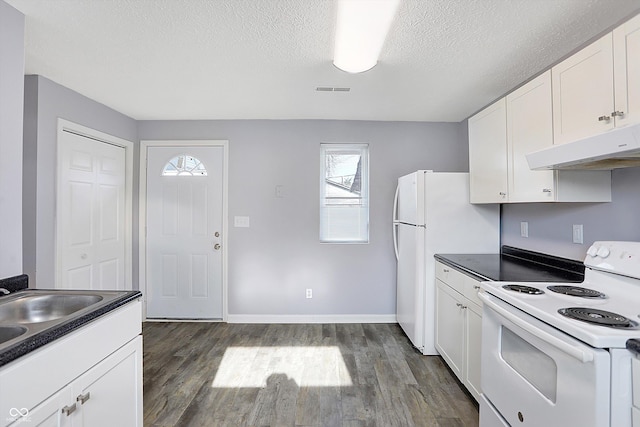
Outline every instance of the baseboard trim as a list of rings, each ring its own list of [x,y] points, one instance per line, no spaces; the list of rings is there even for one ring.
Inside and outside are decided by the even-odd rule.
[[[337,323],[397,323],[396,314],[382,315],[270,315],[228,314],[226,322],[231,323],[282,324],[316,324],[320,323],[324,324]]]

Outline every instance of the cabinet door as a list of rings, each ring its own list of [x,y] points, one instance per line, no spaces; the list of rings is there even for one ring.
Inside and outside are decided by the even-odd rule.
[[[481,308],[473,304],[468,304],[466,312],[466,340],[465,371],[464,369],[465,377],[464,384],[477,401],[480,401],[481,385],[481,351],[482,329],[482,321]]]
[[[509,179],[508,188],[510,202],[538,202],[553,201],[555,193],[553,171],[531,171],[525,156],[529,153],[550,147],[553,143],[551,72],[550,70],[510,94],[506,97],[507,109],[507,126],[508,142],[507,146]]]
[[[615,122],[617,127],[640,122],[640,14],[617,28],[613,32],[615,87],[615,109],[616,113]]]
[[[73,413],[67,414],[63,413],[62,409],[66,407],[71,406],[75,403],[73,399],[70,386],[60,390],[15,422],[10,426],[27,426],[50,427],[66,427],[71,425],[70,419]],[[12,408],[20,411],[24,411],[24,408]]]
[[[504,97],[468,120],[469,137],[470,202],[472,203],[500,203],[507,200],[507,157],[506,148],[507,144],[506,121],[506,103]]]
[[[613,73],[613,51],[612,34],[610,33],[559,64],[552,68],[553,93],[554,143],[559,144],[569,142],[606,131],[613,128],[615,122],[611,116],[614,107]]]
[[[72,384],[74,398],[77,402],[78,408],[74,425],[80,420],[79,424],[88,427],[108,427],[119,426],[142,427],[142,337],[137,337],[83,375]]]
[[[462,303],[463,297],[451,288],[439,280],[436,280],[436,347],[449,366],[462,383],[463,381],[464,335],[464,306]]]

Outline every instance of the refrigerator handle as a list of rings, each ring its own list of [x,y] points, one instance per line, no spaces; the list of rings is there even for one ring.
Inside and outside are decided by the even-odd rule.
[[[398,185],[395,192],[393,207],[393,211],[392,218],[394,222],[397,221],[397,209],[399,193],[399,185]]]
[[[397,228],[399,224],[395,223],[393,223],[393,236],[394,250],[396,258],[396,260],[399,260],[398,246],[397,243]]]
[[[393,213],[392,215],[393,221],[392,225],[393,229],[393,236],[394,250],[396,258],[396,260],[399,260],[399,257],[397,241],[397,228],[398,224],[396,224],[397,216],[397,207],[399,192],[399,185],[398,185],[395,193],[393,207]]]

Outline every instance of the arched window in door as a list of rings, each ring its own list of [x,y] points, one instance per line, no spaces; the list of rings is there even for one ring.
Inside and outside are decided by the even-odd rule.
[[[162,176],[207,176],[207,170],[203,163],[195,157],[186,154],[182,154],[173,158],[166,163],[163,169]]]

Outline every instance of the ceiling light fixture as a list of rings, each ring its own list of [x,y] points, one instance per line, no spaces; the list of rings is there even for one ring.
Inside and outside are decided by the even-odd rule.
[[[386,37],[396,13],[400,0],[338,0],[337,24],[334,57],[334,65],[341,70],[351,73],[360,73],[373,68],[376,64]]]

